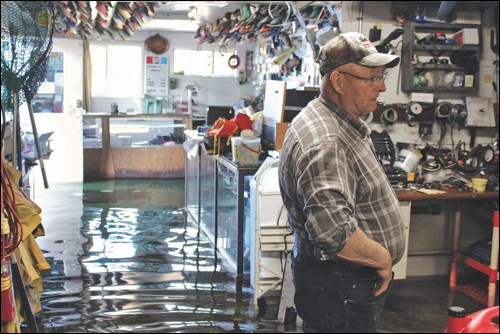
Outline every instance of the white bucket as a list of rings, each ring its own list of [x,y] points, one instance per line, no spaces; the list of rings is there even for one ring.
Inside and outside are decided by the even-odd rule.
[[[410,172],[414,172],[421,158],[421,154],[413,150],[402,149],[399,154],[394,164],[394,167],[399,168],[404,171],[408,173]]]
[[[261,151],[260,138],[255,138],[251,139],[240,137],[231,137],[232,153],[232,158],[233,162],[241,164],[256,164],[259,162],[259,158]]]

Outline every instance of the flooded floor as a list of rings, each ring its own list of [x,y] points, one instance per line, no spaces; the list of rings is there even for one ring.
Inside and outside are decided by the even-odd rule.
[[[279,294],[266,299],[267,312],[256,316],[253,304],[253,293],[247,274],[238,283],[234,274],[223,269],[228,267],[215,251],[214,246],[184,212],[184,179],[174,180],[113,180],[90,183],[69,183],[51,184],[49,189],[37,189],[34,200],[43,210],[42,215],[46,236],[36,238],[52,269],[43,273],[44,292],[41,298],[42,312],[36,314],[38,330],[43,333],[127,332],[190,333],[240,333],[301,332],[299,327],[286,327],[276,322]],[[484,307],[463,294],[449,292],[447,277],[431,277],[424,279],[410,279],[396,281],[386,303],[377,333],[441,333],[446,326],[448,306],[453,305],[465,307],[468,315]]]
[[[50,189],[50,198],[34,199],[43,210],[42,215],[46,236],[36,239],[53,270],[43,273],[44,292],[41,298],[42,310],[37,316],[39,331],[46,333],[92,332],[170,332],[183,333],[276,331],[278,327],[273,322],[258,324],[254,319],[252,290],[246,282],[236,283],[235,275],[224,270],[212,244],[184,212],[184,179],[172,180],[116,180],[79,184],[57,184]]]

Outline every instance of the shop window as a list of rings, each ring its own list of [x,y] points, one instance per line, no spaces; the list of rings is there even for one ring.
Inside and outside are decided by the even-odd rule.
[[[214,51],[200,50],[174,49],[174,74],[179,75],[188,75],[216,77],[224,77],[233,78],[237,77],[238,73],[237,69],[232,69],[229,65],[229,58],[237,53],[234,51],[228,51],[224,52]]]
[[[49,57],[44,81],[39,87],[36,94],[32,100],[33,112],[48,112],[63,113],[64,82],[64,53],[62,52],[52,51]]]
[[[110,45],[106,46],[102,45],[91,45],[90,48],[92,63],[92,97],[99,97],[136,98],[143,96],[142,73],[142,47],[138,46]]]

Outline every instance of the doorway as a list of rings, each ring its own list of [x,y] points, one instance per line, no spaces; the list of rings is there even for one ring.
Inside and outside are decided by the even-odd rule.
[[[83,179],[82,119],[83,111],[79,103],[83,97],[83,53],[82,40],[71,40],[54,38],[52,50],[61,56],[63,60],[63,73],[56,80],[63,85],[62,109],[58,112],[35,112],[35,121],[39,137],[44,134],[53,132],[49,139],[52,152],[47,160],[43,160],[49,188],[45,190],[40,166],[35,166],[30,172],[29,177],[31,189],[31,197],[36,202],[39,197],[51,196],[51,191],[57,184],[72,182],[81,183]],[[21,126],[24,131],[32,133],[32,126],[25,103],[21,108]]]

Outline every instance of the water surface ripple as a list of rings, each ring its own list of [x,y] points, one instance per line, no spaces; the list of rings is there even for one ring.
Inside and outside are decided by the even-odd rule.
[[[37,316],[40,331],[47,333],[92,332],[157,332],[168,333],[255,332],[258,327],[253,320],[252,290],[245,285],[237,289],[234,275],[223,270],[213,245],[193,222],[188,219],[179,198],[184,186],[183,181],[162,180],[148,181],[133,180],[123,181],[114,180],[84,184],[83,195],[83,211],[80,215],[79,241],[71,240],[66,235],[50,243],[44,242],[42,250],[53,269],[43,273],[44,292],[41,298],[42,310]]]

